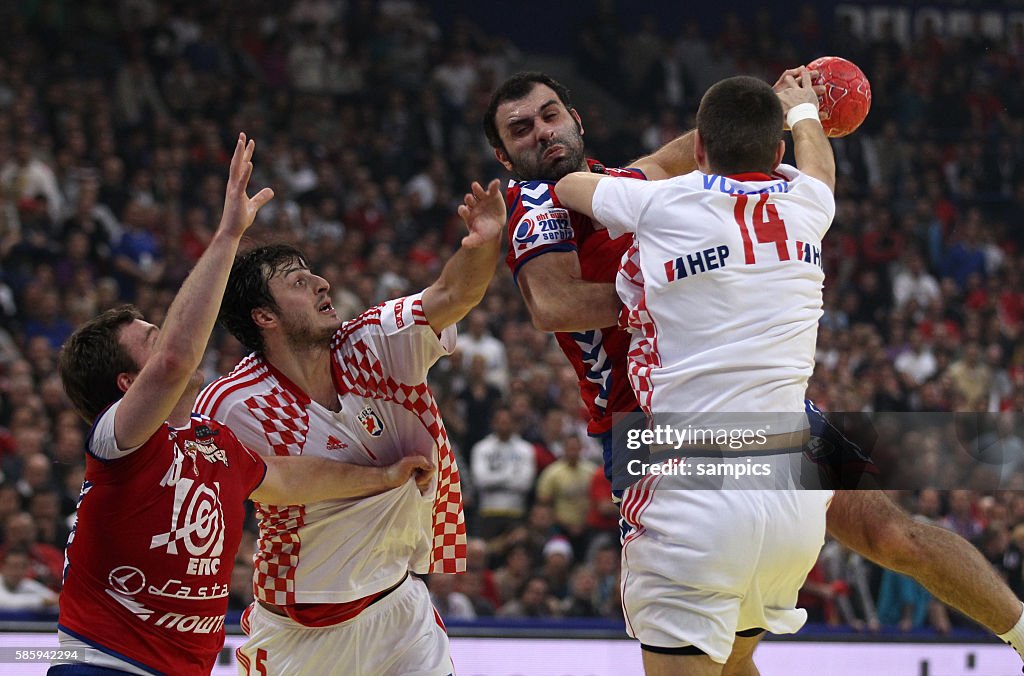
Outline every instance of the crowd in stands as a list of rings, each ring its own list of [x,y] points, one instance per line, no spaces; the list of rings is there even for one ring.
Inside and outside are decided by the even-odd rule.
[[[522,54],[509,36],[486,34],[464,16],[440,22],[426,1],[316,0],[194,3],[159,0],[84,1],[39,0],[0,7],[6,36],[0,50],[0,609],[53,608],[84,469],[85,424],[70,410],[54,366],[58,350],[73,328],[102,310],[129,301],[158,324],[182,280],[203,250],[218,219],[231,143],[241,129],[259,144],[253,186],[272,185],[277,195],[251,232],[253,240],[296,243],[331,285],[335,307],[345,316],[431,283],[462,236],[455,207],[471,181],[506,176],[485,140],[480,121],[492,89],[522,64]],[[1019,24],[990,39],[978,31],[954,39],[926,23],[903,41],[888,26],[869,37],[844,20],[825,20],[811,4],[792,17],[724,15],[716,25],[623,21],[624,4],[598,2],[558,34],[580,36],[565,52],[578,58],[578,76],[604,88],[629,111],[619,125],[580,103],[590,154],[619,166],[688,130],[703,89],[721,77],[748,72],[772,81],[783,69],[828,52],[847,56],[868,72],[874,92],[873,110],[860,131],[834,143],[838,167],[836,216],[822,253],[827,278],[815,373],[807,395],[826,411],[1000,412],[1007,487],[1024,488],[1016,467],[1024,461],[1018,413],[1024,409],[1024,216],[1024,28]],[[429,378],[461,463],[470,537],[468,574],[428,578],[436,606],[447,619],[564,617],[619,618],[617,515],[594,441],[588,437],[574,373],[551,337],[534,329],[509,272],[501,266],[484,301],[460,326],[459,353],[436,364]],[[959,622],[911,580],[886,572],[829,541],[804,590],[815,621],[858,629],[932,627],[943,632]],[[950,492],[904,490],[892,494],[919,518],[939,522],[974,542],[1019,595],[1023,593],[1024,493],[964,487]],[[236,562],[230,603],[236,611],[250,602],[254,523]],[[244,355],[233,338],[218,330],[203,366],[210,379],[229,370]],[[953,441],[939,433],[903,439],[907,456],[936,464]]]

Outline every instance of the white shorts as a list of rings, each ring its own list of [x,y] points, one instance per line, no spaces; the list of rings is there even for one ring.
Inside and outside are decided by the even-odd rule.
[[[256,603],[244,612],[242,625],[249,638],[236,652],[240,675],[318,675],[334,674],[352,676],[450,676],[454,671],[449,651],[448,636],[430,601],[426,586],[417,578],[411,576],[389,594],[350,620],[326,627],[306,627],[289,618],[271,613]]]
[[[720,664],[727,661],[737,632],[759,628],[778,634],[795,632],[806,622],[806,611],[796,608],[797,595],[815,561],[824,541],[826,511],[832,491],[736,490],[656,490],[656,477],[627,489],[623,502],[623,515],[637,527],[626,536],[623,550],[622,598],[628,634],[647,646],[670,649],[694,646]]]

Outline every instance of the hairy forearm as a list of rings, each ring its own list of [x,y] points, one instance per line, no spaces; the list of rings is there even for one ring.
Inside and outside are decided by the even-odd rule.
[[[380,493],[393,487],[388,484],[386,468],[355,465],[317,457],[266,457],[267,473],[263,483],[251,496],[254,500],[268,504],[303,504],[326,500],[364,497]]]
[[[207,249],[189,274],[168,310],[156,348],[158,352],[174,356],[174,360],[183,373],[190,374],[198,368],[217,317],[233,259],[237,251],[240,238],[218,233],[211,241]]]
[[[539,330],[547,332],[561,332],[582,331],[616,325],[622,307],[613,283],[590,282],[578,279],[533,293],[525,284],[524,289],[534,326]]]
[[[820,125],[815,120],[805,120],[797,123],[792,131],[796,164],[798,169],[825,182],[830,188],[834,189],[836,170],[834,156],[831,146]]]
[[[431,327],[438,332],[462,319],[469,311],[481,301],[494,274],[500,253],[500,239],[496,238],[480,246],[469,248],[462,246],[446,263],[438,279],[428,290],[431,299],[424,298],[424,310]]]

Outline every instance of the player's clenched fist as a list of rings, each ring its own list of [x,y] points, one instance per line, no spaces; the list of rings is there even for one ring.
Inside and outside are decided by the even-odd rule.
[[[403,485],[410,477],[414,479],[421,494],[426,494],[430,487],[435,473],[435,469],[430,461],[422,456],[417,455],[403,458],[397,462],[385,468],[385,483],[390,489]]]

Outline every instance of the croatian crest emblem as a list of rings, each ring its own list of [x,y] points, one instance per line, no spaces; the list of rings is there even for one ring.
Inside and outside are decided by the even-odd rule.
[[[383,432],[384,424],[379,415],[370,407],[365,407],[358,415],[358,419],[366,432],[373,437],[380,437]]]

